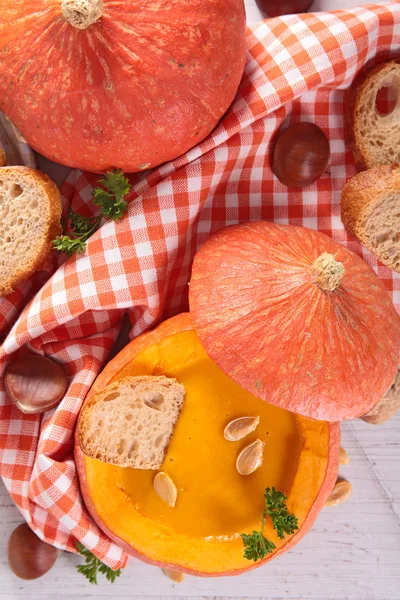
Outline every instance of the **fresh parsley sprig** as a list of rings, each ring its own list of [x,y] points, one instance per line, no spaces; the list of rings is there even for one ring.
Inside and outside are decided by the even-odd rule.
[[[263,533],[265,521],[267,517],[271,518],[273,527],[277,532],[278,537],[283,539],[285,534],[290,535],[294,533],[298,528],[298,522],[297,517],[289,512],[285,502],[287,498],[283,493],[278,491],[273,487],[271,488],[266,488],[264,496],[265,504],[265,508],[263,511],[260,531],[254,531],[250,534],[241,534],[244,547],[244,558],[255,562],[259,559],[263,559],[276,548],[274,543],[264,537]]]
[[[91,584],[97,584],[97,574],[100,573],[105,575],[106,579],[112,583],[121,575],[121,569],[114,571],[109,567],[103,563],[79,542],[77,542],[76,547],[79,553],[80,554],[85,557],[85,564],[77,566],[77,570],[86,577]]]
[[[55,248],[61,252],[65,253],[69,256],[76,252],[79,254],[85,250],[87,239],[96,231],[100,224],[103,215],[100,215],[96,218],[85,217],[71,210],[69,217],[71,225],[71,230],[75,237],[71,237],[67,235],[58,236],[53,243]]]
[[[102,187],[95,188],[92,193],[94,203],[101,208],[101,212],[104,217],[113,220],[120,220],[129,205],[123,198],[130,192],[130,183],[121,170],[110,172],[101,178],[99,182]]]
[[[241,536],[245,550],[244,553],[244,558],[255,562],[259,559],[263,559],[276,548],[275,544],[263,536],[263,532],[265,520],[265,513],[263,512],[260,531],[254,531],[250,534],[241,534]]]
[[[101,216],[94,218],[86,217],[75,212],[71,210],[69,217],[72,231],[78,235],[82,235],[89,234],[95,229],[97,225],[100,220]]]
[[[294,531],[298,529],[298,520],[296,516],[288,512],[288,510],[285,502],[287,498],[283,493],[278,491],[273,486],[272,489],[266,488],[264,497],[266,506],[265,513],[271,517],[273,527],[277,532],[278,537],[283,540],[285,534],[290,535],[294,533]]]
[[[85,250],[86,246],[86,241],[79,237],[75,238],[71,238],[70,236],[63,235],[61,236],[57,236],[53,243],[54,248],[60,252],[60,253],[64,253],[70,256],[75,253],[81,254]]]
[[[92,195],[94,204],[100,207],[100,214],[96,217],[92,218],[83,216],[71,210],[69,217],[72,236],[66,235],[59,236],[54,240],[53,245],[59,252],[63,252],[70,256],[76,252],[81,253],[85,250],[87,241],[92,234],[97,230],[103,217],[107,219],[116,221],[121,219],[128,207],[128,204],[124,198],[130,192],[130,183],[121,170],[112,171],[101,177],[99,181],[101,187],[93,188]]]

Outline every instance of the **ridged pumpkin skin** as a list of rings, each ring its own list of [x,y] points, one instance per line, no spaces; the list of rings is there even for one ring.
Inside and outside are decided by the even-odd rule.
[[[33,148],[56,162],[92,171],[103,171],[116,167],[132,172],[150,168],[179,156],[205,138],[214,128],[234,99],[245,65],[245,14],[243,0],[103,0],[101,17],[85,29],[78,29],[63,17],[63,5],[95,5],[100,0],[2,0],[0,23],[0,108],[16,125]]]
[[[92,517],[102,530],[116,543],[129,554],[154,565],[195,575],[209,577],[214,576],[238,575],[246,571],[254,569],[287,551],[299,542],[304,535],[309,531],[332,490],[336,480],[339,462],[340,428],[338,424],[319,423],[299,417],[295,417],[303,437],[303,447],[299,454],[297,469],[289,496],[295,496],[299,505],[306,509],[297,532],[280,545],[279,549],[262,561],[244,561],[246,565],[232,571],[223,570],[218,562],[213,569],[205,571],[193,566],[189,568],[180,564],[185,553],[185,548],[180,548],[178,555],[172,553],[168,554],[168,562],[157,560],[139,551],[135,547],[119,537],[99,515],[95,505],[96,500],[93,496],[98,490],[104,490],[110,505],[110,514],[121,514],[126,523],[129,518],[129,509],[124,501],[120,507],[112,486],[95,485],[90,488],[86,459],[80,449],[77,434],[75,440],[75,460],[82,494],[86,506]],[[193,330],[194,326],[190,314],[182,313],[162,323],[154,330],[143,334],[128,344],[105,368],[96,380],[84,402],[89,402],[91,397],[110,383],[126,376],[126,371],[134,358],[153,344],[159,344],[169,336]],[[147,531],[148,547],[152,547],[153,532]],[[195,544],[197,540],[192,540],[189,536],[182,544]],[[242,555],[243,549],[239,539],[237,552]]]
[[[310,418],[333,421],[355,418],[366,413],[381,400],[396,375],[400,356],[400,319],[385,288],[372,269],[360,258],[324,234],[304,228],[263,222],[253,222],[220,230],[204,244],[194,259],[189,297],[191,314],[198,334],[207,353],[229,377],[254,395],[270,403]],[[321,289],[316,282],[312,264],[325,252],[344,266],[344,273],[336,289],[330,291]]]

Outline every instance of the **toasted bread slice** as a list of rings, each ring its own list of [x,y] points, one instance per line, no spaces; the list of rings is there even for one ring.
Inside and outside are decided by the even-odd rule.
[[[356,165],[359,170],[372,168],[379,165],[390,165],[400,161],[400,64],[396,61],[391,61],[379,65],[363,73],[350,91],[347,101],[347,128],[348,142],[354,153]],[[386,114],[381,114],[376,104],[378,93],[383,88],[389,88],[391,94],[397,98],[393,110]]]
[[[82,450],[87,456],[122,467],[129,467],[141,469],[160,469],[185,397],[185,388],[174,379],[163,376],[132,376],[113,383],[94,396],[83,407],[78,426],[78,438]]]
[[[400,408],[400,366],[392,384],[383,397],[381,401],[370,410],[367,414],[362,417],[363,420],[369,423],[378,425],[384,423],[394,416]]]
[[[358,174],[347,183],[343,190],[341,200],[341,215],[343,223],[347,229],[351,232],[383,263],[400,273],[400,166],[381,166]]]
[[[49,260],[52,250],[52,243],[55,237],[61,233],[60,221],[62,209],[60,193],[54,182],[42,172],[25,167],[0,167],[0,296],[5,296],[12,292],[16,285],[44,266]]]
[[[7,160],[6,155],[1,145],[0,146],[0,167],[2,167],[6,165],[7,164]]]

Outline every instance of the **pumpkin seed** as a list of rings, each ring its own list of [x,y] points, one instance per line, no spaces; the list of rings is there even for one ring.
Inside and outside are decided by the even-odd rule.
[[[333,490],[327,500],[325,504],[326,507],[335,505],[340,504],[348,500],[352,492],[352,486],[350,482],[344,479],[339,478],[336,482]]]
[[[341,447],[340,450],[340,465],[344,465],[349,463],[350,461],[350,459],[345,449]]]
[[[164,574],[170,579],[175,582],[179,583],[183,581],[184,579],[184,574],[181,572],[173,571],[169,569],[163,569]]]
[[[245,416],[233,420],[229,422],[226,426],[224,430],[224,438],[229,441],[237,441],[245,437],[255,430],[259,423],[260,418],[258,417]]]
[[[174,483],[170,477],[166,473],[161,471],[162,472],[157,473],[153,481],[153,487],[158,497],[170,506],[173,507],[175,506],[177,497],[177,489]]]
[[[265,444],[266,443],[258,439],[244,448],[239,454],[237,458],[236,465],[237,471],[242,475],[248,475],[254,472],[258,468],[260,467],[263,461],[263,452]]]

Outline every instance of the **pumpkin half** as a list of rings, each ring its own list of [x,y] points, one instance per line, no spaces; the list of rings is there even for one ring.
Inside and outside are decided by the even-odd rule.
[[[274,486],[288,495],[287,506],[298,518],[299,531],[283,540],[278,538],[271,525],[265,524],[264,535],[276,544],[276,550],[266,560],[282,553],[297,543],[311,527],[335,483],[339,457],[339,425],[309,420],[268,404],[253,396],[227,377],[207,355],[201,344],[188,314],[182,314],[163,323],[156,329],[135,339],[110,362],[96,381],[86,401],[110,383],[131,375],[165,375],[176,378],[186,388],[186,398],[162,467],[177,485],[178,495],[175,507],[171,508],[154,493],[152,484],[155,472],[114,466],[84,456],[77,442],[75,453],[81,488],[86,505],[97,523],[108,535],[130,554],[157,565],[199,575],[210,576],[237,574],[266,562],[253,563],[243,557],[244,548],[240,534],[260,529],[264,489]],[[266,442],[262,467],[250,475],[241,477],[234,466],[240,449],[257,438]],[[237,442],[227,441],[222,433],[227,422],[243,415],[261,417],[256,432]]]
[[[363,415],[380,402],[396,376],[400,357],[400,319],[388,293],[372,269],[359,257],[322,233],[299,227],[279,225],[267,222],[252,222],[220,230],[203,245],[194,260],[189,295],[190,309],[198,335],[207,353],[227,375],[252,394],[272,404],[310,418],[332,421],[354,418]]]
[[[245,65],[245,14],[243,0],[69,0],[2,0],[0,24],[0,108],[15,124],[32,147],[57,163],[92,171],[104,171],[116,167],[131,172],[147,169],[178,157],[204,139],[216,125],[234,99]]]

